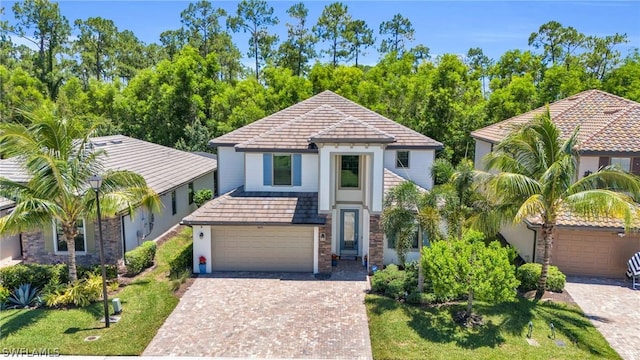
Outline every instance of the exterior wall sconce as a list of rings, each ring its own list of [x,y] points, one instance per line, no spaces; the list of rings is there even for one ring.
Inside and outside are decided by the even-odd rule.
[[[323,241],[325,240],[325,233],[321,233],[320,236],[320,240]]]
[[[199,238],[202,239],[203,239],[204,235],[202,231],[199,233]]]
[[[593,172],[589,170],[588,170],[584,172],[584,177],[591,175]]]
[[[617,232],[617,236],[621,238],[624,237],[625,237],[626,234],[623,232],[619,232],[618,234]]]

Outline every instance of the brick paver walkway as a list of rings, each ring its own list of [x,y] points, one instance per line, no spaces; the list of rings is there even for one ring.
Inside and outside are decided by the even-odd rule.
[[[155,356],[190,356],[276,358],[372,359],[364,297],[369,285],[365,274],[357,269],[355,273],[336,272],[329,280],[318,280],[310,274],[235,273],[219,273],[196,279],[142,355]]]
[[[565,288],[591,321],[594,326],[598,329],[613,348],[626,360],[640,360],[640,290],[633,290],[629,282],[618,280],[591,278],[584,278],[568,277]]]

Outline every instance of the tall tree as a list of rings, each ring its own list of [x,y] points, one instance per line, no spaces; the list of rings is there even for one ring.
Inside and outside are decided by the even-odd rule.
[[[68,252],[69,278],[71,282],[77,280],[75,241],[78,221],[96,219],[96,197],[89,183],[90,177],[97,174],[103,177],[100,202],[101,212],[104,217],[114,216],[120,211],[140,203],[158,210],[160,204],[158,196],[148,186],[141,176],[128,171],[105,171],[103,165],[105,152],[101,150],[92,150],[88,143],[95,126],[86,127],[78,120],[58,118],[54,112],[28,114],[31,122],[28,126],[19,124],[0,124],[0,152],[10,157],[19,156],[30,179],[25,185],[0,177],[0,196],[15,199],[16,205],[14,211],[0,219],[0,234],[17,233],[26,229],[36,230],[51,226],[53,220],[61,225]]]
[[[279,21],[277,17],[273,15],[274,11],[273,7],[269,6],[267,2],[263,0],[242,0],[238,5],[235,17],[228,17],[228,23],[231,29],[236,32],[241,30],[246,33],[250,33],[249,45],[251,49],[248,55],[253,57],[255,61],[255,78],[259,80],[260,64],[266,60],[271,54],[273,44],[277,41],[277,36],[273,35],[268,32],[268,26],[277,25]]]
[[[346,28],[351,19],[348,13],[348,7],[340,2],[334,2],[324,7],[323,11],[316,24],[313,28],[313,30],[319,38],[330,43],[330,49],[322,52],[332,56],[332,65],[336,67],[339,60],[348,57],[348,52],[343,47],[345,36]]]
[[[620,44],[627,43],[628,41],[626,34],[620,34],[616,33],[615,35],[600,37],[589,37],[587,40],[587,46],[588,50],[585,54],[585,65],[588,72],[597,80],[602,80],[605,76],[607,71],[615,67],[620,62],[620,52],[615,47]]]
[[[551,64],[555,64],[561,56],[563,51],[561,44],[563,31],[563,27],[558,21],[550,21],[542,25],[541,25],[537,32],[531,33],[528,42],[529,46],[532,46],[537,49],[542,48],[543,52],[543,60],[551,62]]]
[[[222,27],[220,22],[220,18],[227,16],[226,10],[220,8],[214,9],[210,1],[202,0],[195,3],[190,3],[187,8],[180,13],[181,21],[187,31],[191,45],[200,49],[202,57],[205,57],[213,50],[212,45],[214,39],[222,33]]]
[[[634,53],[627,56],[622,65],[608,72],[603,81],[603,86],[606,91],[635,101],[640,103],[640,53],[637,48]]]
[[[634,199],[640,199],[640,182],[637,177],[614,167],[606,167],[579,179],[575,148],[579,129],[577,128],[563,141],[560,131],[552,121],[548,108],[545,113],[513,132],[497,145],[487,159],[488,169],[498,171],[493,173],[484,173],[478,176],[486,193],[487,197],[497,204],[502,220],[518,224],[530,217],[538,218],[541,223],[541,233],[544,243],[544,250],[541,275],[538,283],[537,298],[544,294],[551,257],[552,245],[556,232],[558,217],[564,212],[590,219],[599,218],[624,219],[625,228],[629,228],[634,220],[640,216],[640,209]]]
[[[173,60],[174,56],[186,45],[187,41],[187,35],[183,28],[176,30],[166,30],[160,34],[160,41],[167,55],[169,60]]]
[[[364,55],[364,50],[374,44],[375,40],[373,36],[373,32],[366,24],[364,20],[353,20],[348,22],[345,31],[345,38],[346,48],[351,58],[355,58],[355,66],[358,66],[359,55]]]
[[[112,79],[115,62],[115,54],[118,41],[118,30],[113,21],[99,17],[91,17],[84,21],[79,19],[74,22],[80,33],[75,44],[76,49],[80,56],[81,62],[80,67],[82,70],[82,74],[86,74],[86,81],[90,77],[95,77],[98,81]]]
[[[382,40],[380,51],[383,54],[391,52],[401,55],[404,51],[406,46],[405,42],[413,40],[415,31],[409,19],[404,17],[400,14],[396,14],[393,18],[380,24],[379,33],[381,35],[387,35],[387,37]]]
[[[467,53],[466,58],[469,66],[472,71],[472,76],[476,79],[481,79],[482,85],[482,92],[485,97],[487,92],[486,86],[486,82],[489,75],[489,70],[493,62],[488,56],[486,56],[481,48],[470,48]]]
[[[126,83],[136,74],[138,70],[142,69],[148,66],[147,60],[145,58],[145,44],[138,39],[133,32],[129,30],[127,30],[117,33],[115,51],[114,50],[115,62],[115,66],[114,75]]]
[[[23,38],[29,40],[37,46],[38,55],[35,61],[35,67],[37,71],[37,75],[41,82],[47,85],[50,98],[55,99],[57,95],[57,91],[63,80],[61,69],[57,68],[58,61],[57,57],[64,52],[71,30],[70,26],[66,18],[60,14],[58,3],[52,3],[47,0],[27,0],[23,2],[16,2],[12,8],[17,21],[15,28],[17,34]]]
[[[291,69],[296,76],[302,76],[308,69],[308,62],[317,55],[314,46],[317,41],[317,39],[306,26],[306,22],[308,14],[308,10],[302,2],[293,5],[287,11],[290,17],[296,20],[294,24],[287,23],[287,40],[281,44],[279,48],[279,65]]]

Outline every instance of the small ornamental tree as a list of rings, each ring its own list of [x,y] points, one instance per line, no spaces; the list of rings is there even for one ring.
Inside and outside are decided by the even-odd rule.
[[[484,241],[484,234],[470,229],[463,236],[461,240],[452,239],[448,241],[434,242],[431,247],[423,248],[422,263],[427,279],[431,282],[436,297],[441,300],[449,300],[467,296],[467,307],[463,318],[469,318],[472,312],[473,301],[476,299],[493,303],[497,303],[514,299],[519,282],[515,275],[515,268],[510,262],[510,252],[496,241],[486,245]]]

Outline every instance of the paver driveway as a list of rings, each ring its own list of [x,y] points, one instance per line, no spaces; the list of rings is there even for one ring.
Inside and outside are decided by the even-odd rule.
[[[565,288],[571,296],[589,318],[594,326],[598,329],[613,348],[626,360],[640,360],[640,290],[633,290],[628,282],[620,280],[568,277]]]
[[[309,274],[229,273],[220,273],[196,279],[142,355],[281,358],[323,358],[372,359],[364,297],[368,286],[366,275],[342,277],[335,273],[330,280],[318,280]]]

